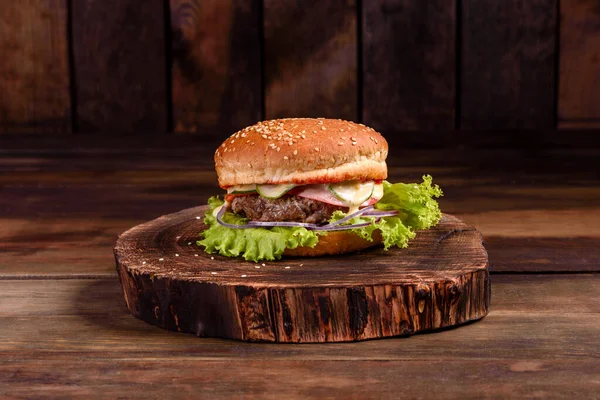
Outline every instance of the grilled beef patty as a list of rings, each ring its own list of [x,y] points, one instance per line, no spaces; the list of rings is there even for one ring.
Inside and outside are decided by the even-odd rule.
[[[310,199],[288,195],[282,197],[277,199],[268,199],[258,195],[250,195],[248,196],[239,196],[234,198],[231,205],[233,211],[255,221],[289,221],[309,223],[323,223],[329,220],[334,211],[338,210],[347,211],[347,208],[333,205]]]

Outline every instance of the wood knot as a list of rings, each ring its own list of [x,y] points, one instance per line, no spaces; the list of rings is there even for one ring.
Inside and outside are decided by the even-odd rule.
[[[426,305],[426,301],[430,299],[431,298],[431,294],[429,288],[425,287],[423,287],[416,290],[415,295],[415,299],[417,304],[418,312],[422,314],[424,310]]]
[[[462,294],[462,287],[456,284],[452,284],[448,289],[449,296],[452,302],[458,299]]]
[[[426,300],[430,298],[431,297],[430,292],[428,288],[419,288],[415,293],[415,298],[418,300]]]
[[[408,334],[406,335],[412,334],[414,333],[414,329],[413,327],[408,321],[404,320],[400,322],[400,330],[402,334]]]

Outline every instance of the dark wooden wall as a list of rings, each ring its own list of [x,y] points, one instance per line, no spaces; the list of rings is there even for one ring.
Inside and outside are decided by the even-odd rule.
[[[2,2],[0,10],[0,133],[90,133],[107,134],[176,132],[225,135],[261,119],[288,116],[320,116],[359,120],[385,133],[403,130],[446,131],[576,128],[600,128],[600,0],[145,0],[27,0]]]

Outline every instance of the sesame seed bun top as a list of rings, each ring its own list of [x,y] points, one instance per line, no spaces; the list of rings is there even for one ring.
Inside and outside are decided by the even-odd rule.
[[[338,182],[348,180],[381,180],[387,178],[387,167],[385,161],[388,151],[388,144],[380,134],[372,129],[363,125],[347,121],[321,118],[289,118],[260,122],[237,132],[222,143],[215,153],[215,164],[220,186],[224,188],[245,184],[278,184],[285,183],[306,184]]]

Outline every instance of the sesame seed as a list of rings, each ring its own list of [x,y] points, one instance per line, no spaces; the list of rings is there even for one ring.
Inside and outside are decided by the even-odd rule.
[[[354,137],[351,137],[352,142],[353,141],[354,141],[358,140]]]
[[[146,261],[143,261],[142,263],[143,265],[146,264]]]
[[[288,160],[289,159],[288,156],[284,156],[284,158],[283,156],[284,160]]]
[[[198,254],[194,254],[195,257],[198,257]]]
[[[344,142],[338,142],[338,146],[339,144],[340,146],[344,144]]]
[[[301,263],[299,266],[303,266],[304,264]]]
[[[324,126],[321,127],[322,130],[326,130],[326,127]]]
[[[317,147],[316,147],[313,149],[317,152],[319,152],[319,148]]]
[[[280,147],[277,147],[276,150],[278,153],[280,151]]]
[[[286,266],[285,269],[290,269],[291,267],[290,266]]]
[[[304,135],[305,134],[301,135],[302,139],[305,139],[307,137]]]
[[[248,276],[246,274],[242,274],[241,277],[244,278]]]
[[[177,253],[174,255],[177,257],[179,257],[179,254]]]
[[[256,269],[260,269],[262,267],[258,266],[255,266]]]
[[[266,266],[265,263],[260,264],[263,266]]]
[[[231,141],[231,143],[232,145],[235,141],[233,138]]]
[[[164,261],[164,258],[159,258],[159,261]]]
[[[211,260],[214,260],[214,258],[215,257],[211,256]]]
[[[357,142],[352,142],[353,147],[354,146],[357,145]]]
[[[188,242],[188,245],[191,245],[192,243],[193,242]]]
[[[199,216],[194,217],[198,220],[202,217]]]
[[[376,144],[378,143],[377,139],[374,140]]]
[[[217,275],[217,272],[211,272],[212,275]]]
[[[262,138],[266,139],[267,137],[267,135],[263,134],[262,136],[261,134]]]
[[[297,150],[294,150],[293,153],[295,155],[297,155]]]
[[[345,136],[341,136],[341,139],[345,140],[347,138]]]

